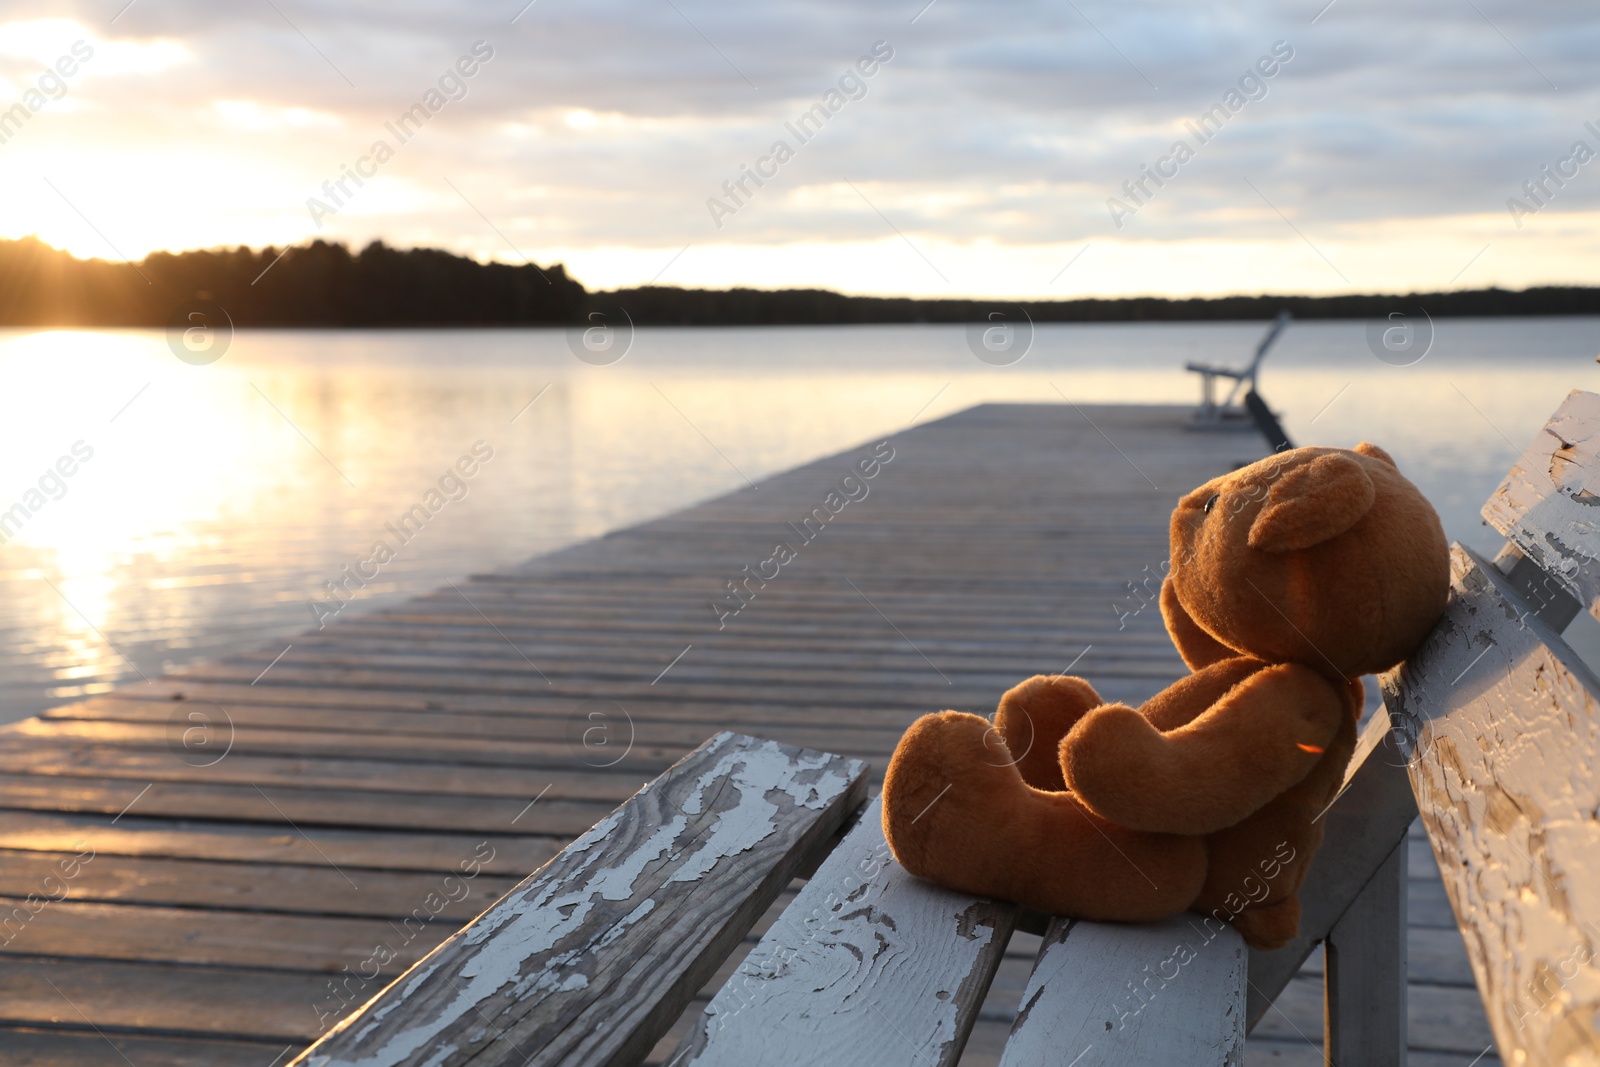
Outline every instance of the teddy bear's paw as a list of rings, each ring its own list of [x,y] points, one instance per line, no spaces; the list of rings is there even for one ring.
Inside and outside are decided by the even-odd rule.
[[[1009,749],[1024,780],[1034,788],[1049,791],[1066,790],[1058,751],[1060,742],[1085,714],[1103,702],[1089,683],[1077,677],[1062,675],[1038,675],[1012,688],[1001,698],[994,725]]]
[[[1258,951],[1271,951],[1282,947],[1298,935],[1301,911],[1298,896],[1291,896],[1274,904],[1246,909],[1234,918],[1233,924],[1249,947]]]
[[[1067,787],[1098,815],[1121,825],[1151,832],[1175,832],[1186,828],[1167,824],[1173,817],[1171,795],[1183,783],[1173,781],[1166,765],[1166,742],[1161,733],[1142,715],[1124,704],[1108,704],[1091,711],[1059,745],[1059,760]]]
[[[887,771],[882,795],[884,834],[897,860],[908,872],[952,887],[984,892],[971,878],[986,866],[994,838],[993,823],[1027,790],[1008,747],[988,719],[966,713],[947,711],[920,717],[901,738]]]

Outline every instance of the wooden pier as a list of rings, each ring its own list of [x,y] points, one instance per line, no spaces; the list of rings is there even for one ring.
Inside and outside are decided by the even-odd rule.
[[[880,774],[903,728],[920,713],[947,707],[989,713],[1004,689],[1030,674],[1070,670],[1092,679],[1107,699],[1141,701],[1183,672],[1154,606],[1171,506],[1183,491],[1265,451],[1254,435],[1185,434],[1178,407],[985,405],[817,461],[708,503],[306,634],[281,645],[142,682],[0,730],[0,1055],[5,1064],[268,1065],[282,1063],[676,759],[721,727],[867,759]],[[1462,1067],[1491,1042],[1469,967],[1425,840],[1413,838],[1410,918],[1412,1065]],[[1321,990],[1316,957],[1249,1042],[1250,1066],[1320,1064]],[[993,1063],[1017,1004],[1038,939],[1016,937],[962,1063]]]

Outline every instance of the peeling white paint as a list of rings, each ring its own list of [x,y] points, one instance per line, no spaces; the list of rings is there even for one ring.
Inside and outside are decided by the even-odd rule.
[[[954,994],[973,975],[996,961],[1009,935],[1015,909],[943,890],[909,876],[889,856],[876,803],[865,811],[855,829],[824,863],[731,980],[717,993],[689,1039],[696,1048],[682,1063],[747,1067],[801,1063],[921,1064],[940,1063],[944,1046],[955,1038],[962,1006]],[[982,913],[976,925],[970,919],[974,907]],[[1004,937],[997,936],[995,921],[1002,922]],[[965,924],[973,937],[957,936]]]
[[[600,956],[668,901],[665,884],[701,879],[723,858],[746,851],[772,836],[794,809],[823,810],[839,801],[866,771],[864,765],[824,753],[797,753],[770,742],[756,743],[725,731],[704,745],[697,758],[713,762],[693,780],[677,808],[672,802],[684,785],[665,774],[578,839],[553,862],[422,961],[375,1008],[352,1019],[349,1037],[359,1057],[327,1061],[350,1067],[390,1067],[397,1064],[437,1064],[497,1033],[488,1025],[505,1005],[561,994],[580,994],[589,987]],[[642,812],[659,811],[661,821],[636,846],[618,853],[615,832]],[[629,913],[617,920],[608,904],[635,901]],[[679,866],[667,883],[660,880],[676,861]]]
[[[1077,921],[1064,931],[1058,923],[1049,930],[1022,998],[1029,1010],[1019,1019],[1000,1061],[1001,1067],[1070,1061],[1088,1046],[1096,1048],[1095,1067],[1145,1067],[1158,1064],[1236,1064],[1242,1063],[1247,982],[1243,939],[1229,926],[1208,939],[1198,934],[1189,915],[1178,915],[1156,923],[1138,926]],[[1167,981],[1146,1001],[1129,993],[1149,978],[1154,969]],[[1170,979],[1161,968],[1181,943],[1191,951]]]
[[[1519,611],[1496,586],[1494,576],[1457,552],[1453,601],[1435,636],[1407,666],[1394,707],[1412,722],[1425,724],[1426,742],[1410,766],[1412,781],[1502,1054],[1529,1067],[1600,1065],[1600,958],[1600,826],[1591,815],[1600,799],[1600,701],[1519,619]],[[1495,643],[1496,669],[1480,674],[1481,665],[1455,685],[1450,684],[1486,639]]]
[[[1576,390],[1569,395],[1483,507],[1482,514],[1488,522],[1570,592],[1593,614],[1600,616],[1600,395]]]
[[[849,777],[828,767],[837,760],[819,752],[806,759],[792,759],[772,741],[754,749],[727,754],[701,776],[683,809],[690,815],[700,814],[705,804],[715,802],[713,784],[727,781],[728,787],[739,791],[741,801],[736,808],[719,814],[711,832],[669,881],[674,883],[697,881],[711,870],[721,858],[735,855],[760,843],[775,831],[779,806],[766,798],[774,792],[785,794],[794,805],[819,810],[834,802],[849,786]]]

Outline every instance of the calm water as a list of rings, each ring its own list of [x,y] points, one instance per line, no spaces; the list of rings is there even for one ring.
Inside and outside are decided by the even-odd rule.
[[[0,551],[0,722],[177,665],[247,647],[284,643],[312,623],[324,583],[369,557],[373,543],[413,505],[448,501],[364,589],[346,615],[678,508],[859,442],[987,400],[1192,402],[1198,389],[1185,360],[1242,363],[1263,329],[1258,325],[1166,324],[1040,327],[1027,357],[1006,368],[976,360],[960,326],[639,331],[623,361],[600,367],[576,360],[562,331],[418,332],[240,332],[221,361],[198,367],[176,359],[158,332],[0,331],[0,512],[19,502],[35,512]],[[1297,444],[1382,443],[1436,503],[1452,536],[1487,550],[1498,541],[1477,519],[1479,504],[1570,388],[1600,389],[1600,318],[1442,321],[1428,357],[1408,368],[1386,365],[1368,351],[1365,323],[1296,323],[1269,359],[1260,384]],[[493,458],[464,464],[471,478],[450,473],[474,449]]]

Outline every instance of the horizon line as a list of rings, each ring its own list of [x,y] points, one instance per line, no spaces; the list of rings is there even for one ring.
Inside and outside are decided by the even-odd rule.
[[[886,295],[813,285],[775,287],[740,285],[724,287],[696,287],[650,282],[608,289],[593,289],[568,272],[563,262],[552,262],[542,267],[530,260],[520,263],[490,257],[481,259],[435,246],[398,246],[376,237],[357,249],[355,243],[317,237],[304,242],[282,245],[268,243],[257,248],[245,243],[215,245],[178,250],[164,249],[152,251],[137,260],[77,255],[34,234],[17,237],[0,237],[0,245],[33,243],[80,263],[124,264],[136,268],[158,256],[180,257],[208,253],[236,253],[242,250],[256,257],[276,253],[273,264],[294,250],[313,250],[317,245],[341,249],[354,258],[374,246],[402,253],[429,252],[485,266],[527,267],[537,271],[558,269],[587,293],[598,295],[654,290],[691,293],[823,293],[861,301],[900,301],[929,304],[952,303],[1037,305],[1153,301],[1173,303],[1218,303],[1235,300],[1284,300],[1328,302],[1346,299],[1418,297],[1481,293],[1524,294],[1548,290],[1600,290],[1600,285],[1576,282],[1535,284],[1517,288],[1492,286],[1397,290],[1377,289],[1330,293],[1256,291],[1208,295],[1172,295],[1153,292],[1113,296],[1095,295],[1036,298],[1015,297]]]

